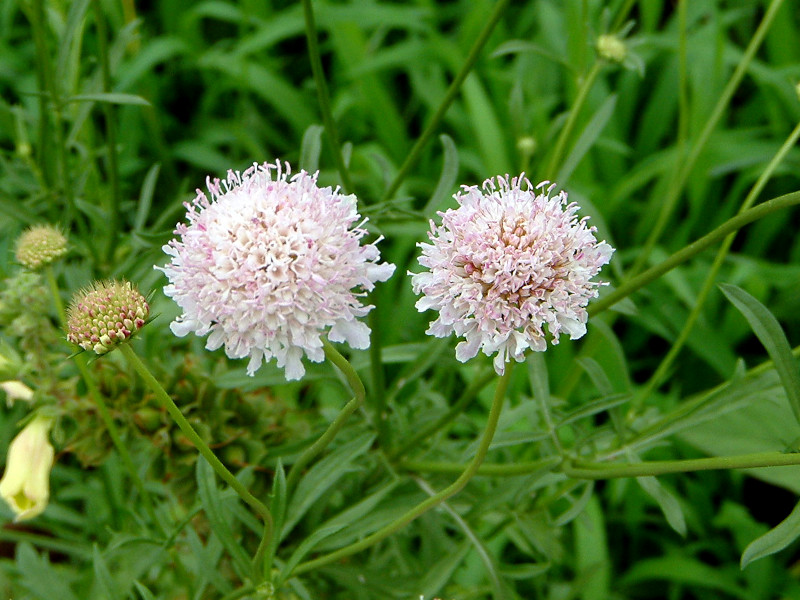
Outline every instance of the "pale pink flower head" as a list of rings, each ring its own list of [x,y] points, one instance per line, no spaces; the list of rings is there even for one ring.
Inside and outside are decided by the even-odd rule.
[[[434,308],[439,314],[425,333],[444,338],[452,333],[465,339],[456,346],[456,358],[463,363],[481,350],[488,356],[496,353],[494,365],[497,374],[503,374],[508,360],[523,361],[525,350],[545,351],[548,333],[552,344],[557,344],[562,331],[575,340],[586,333],[587,314],[585,307],[602,283],[590,281],[610,259],[614,249],[604,241],[596,242],[594,229],[576,216],[578,205],[567,202],[567,194],[562,191],[551,197],[555,185],[545,181],[534,187],[522,174],[519,178],[498,177],[486,180],[482,187],[466,186],[454,196],[460,207],[441,213],[442,226],[431,223],[430,243],[418,243],[423,252],[418,262],[428,270],[412,275],[414,293],[423,294],[416,304],[419,312]]]
[[[302,171],[290,177],[290,165],[272,164],[253,165],[243,173],[229,171],[226,180],[206,180],[211,200],[199,189],[193,202],[186,203],[188,224],[178,224],[174,233],[178,236],[162,248],[172,259],[163,269],[170,283],[163,289],[184,311],[171,325],[172,332],[181,337],[193,332],[200,336],[208,335],[206,349],[213,350],[223,346],[229,358],[250,358],[246,372],[252,376],[265,360],[275,358],[289,380],[301,379],[305,372],[301,359],[303,354],[316,363],[324,359],[321,335],[327,331],[329,340],[361,349],[368,347],[370,330],[360,319],[374,307],[362,305],[360,299],[379,281],[388,280],[395,268],[393,264],[379,263],[379,252],[375,243],[360,245],[367,232],[357,210],[357,197],[317,186],[317,176]]]

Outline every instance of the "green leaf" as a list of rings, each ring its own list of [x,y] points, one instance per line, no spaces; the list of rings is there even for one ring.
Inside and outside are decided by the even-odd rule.
[[[670,526],[678,533],[682,536],[686,537],[687,529],[685,519],[680,505],[675,497],[666,489],[661,484],[656,477],[650,476],[637,477],[636,480],[646,493],[652,497],[661,509]]]
[[[155,596],[143,585],[138,581],[134,581],[134,585],[141,596],[142,600],[156,600]]]
[[[577,578],[582,581],[580,596],[581,600],[606,600],[610,595],[611,563],[608,552],[608,546],[606,536],[606,522],[599,501],[593,496],[586,504],[586,509],[580,518],[576,519],[573,524],[575,547]]]
[[[740,288],[729,284],[721,284],[720,288],[725,295],[745,317],[758,338],[764,346],[773,362],[777,371],[796,419],[800,424],[800,372],[788,341],[779,323],[769,310],[755,298]]]
[[[740,565],[742,569],[752,562],[778,552],[786,547],[800,537],[800,501],[788,517],[771,530],[752,541],[745,549],[741,557]]]
[[[315,531],[302,542],[291,556],[281,571],[279,582],[283,582],[291,573],[294,568],[313,548],[318,542],[335,533],[344,528],[344,524],[338,524],[331,526],[327,526],[320,528]]]
[[[574,170],[586,154],[592,147],[612,116],[616,105],[617,96],[615,94],[608,97],[594,114],[581,133],[558,173],[556,180],[563,186],[568,180]]]
[[[324,127],[317,124],[313,124],[308,127],[304,133],[301,144],[299,166],[308,172],[313,173],[317,171],[319,167],[319,160],[322,144],[322,134],[324,131]]]
[[[444,151],[442,171],[435,189],[433,193],[423,209],[423,214],[427,217],[431,217],[449,195],[456,184],[459,168],[459,157],[457,148],[451,137],[445,134],[441,134],[440,137]]]
[[[96,543],[93,547],[93,563],[96,582],[103,595],[106,600],[119,600],[121,597],[119,593],[119,587],[113,579],[107,565],[101,554]]]
[[[131,94],[110,92],[108,93],[103,93],[83,94],[75,95],[65,98],[64,102],[102,102],[114,104],[121,104],[145,106],[152,106],[150,102],[140,96]]]
[[[160,170],[160,164],[156,163],[150,168],[145,176],[140,193],[138,205],[134,222],[134,230],[139,231],[143,228],[151,208],[156,184]]]
[[[353,460],[365,453],[372,445],[375,435],[370,433],[365,433],[348,443],[344,444],[313,466],[299,482],[290,502],[285,523],[280,535],[281,540],[286,536],[314,502],[318,499],[342,477],[353,469],[352,464]]]
[[[53,600],[53,590],[58,590],[58,600],[77,600],[71,588],[65,582],[63,578],[53,568],[45,557],[39,556],[30,544],[26,542],[17,544],[16,559],[17,570],[20,576],[19,584],[30,593],[32,597],[38,600]]]
[[[200,499],[213,531],[233,560],[238,575],[243,579],[250,576],[252,568],[250,559],[235,537],[232,526],[228,519],[230,511],[225,508],[222,495],[217,487],[215,474],[211,466],[201,455],[197,458],[196,477]],[[236,498],[230,498],[226,500],[235,502]]]

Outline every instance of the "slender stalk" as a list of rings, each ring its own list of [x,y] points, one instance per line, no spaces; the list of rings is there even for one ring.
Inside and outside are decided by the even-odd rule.
[[[361,406],[365,399],[366,393],[364,386],[357,373],[352,366],[328,341],[323,339],[324,349],[327,358],[345,375],[355,396],[346,404],[322,436],[302,453],[289,472],[286,483],[287,493],[291,493],[307,465],[326,448],[342,428],[349,417]]]
[[[272,536],[272,516],[269,510],[261,501],[254,497],[234,475],[229,471],[197,433],[184,416],[180,409],[135,353],[129,343],[119,345],[120,350],[131,365],[154,393],[159,401],[167,411],[186,437],[190,440],[200,453],[209,463],[217,474],[236,491],[239,496],[264,519],[265,527],[269,528],[268,535]]]
[[[489,383],[494,377],[494,371],[490,367],[482,375],[478,377],[464,390],[459,398],[448,411],[435,421],[422,429],[408,439],[399,447],[391,450],[387,456],[390,460],[395,460],[399,457],[404,455],[410,450],[448,424],[452,423],[454,418],[462,412],[472,401],[479,391]]]
[[[590,315],[597,314],[607,309],[637,290],[658,278],[667,272],[685,262],[730,234],[750,223],[782,209],[790,207],[800,203],[800,192],[794,192],[764,202],[733,217],[706,235],[678,251],[661,263],[626,281],[617,289],[593,303],[587,308]]]
[[[664,379],[687,340],[694,326],[702,311],[704,304],[714,285],[715,279],[725,259],[736,236],[736,232],[732,232],[724,239],[706,276],[705,280],[692,309],[680,333],[663,359],[656,370],[634,400],[632,408],[639,407],[644,400]],[[738,212],[740,214],[749,209],[763,189],[775,170],[786,155],[795,145],[800,135],[800,123],[798,123],[787,139],[759,177],[755,184],[748,194]]]
[[[459,93],[462,85],[477,60],[491,33],[511,0],[498,0],[484,27],[475,40],[461,68],[451,83],[441,103],[423,131],[420,135],[383,196],[382,201],[386,201],[392,199],[402,183],[417,163],[426,144],[436,132],[448,109]]]
[[[82,353],[74,355],[73,359],[87,388],[90,398],[98,410],[114,446],[130,476],[132,481],[144,504],[146,512],[154,524],[165,533],[156,515],[152,498],[147,491],[134,464],[104,399],[97,386],[88,368],[86,356]],[[48,265],[45,269],[46,275],[54,301],[62,328],[66,328],[66,314],[52,266]]]
[[[517,462],[510,464],[482,464],[477,471],[477,475],[484,476],[494,476],[501,477],[506,476],[525,475],[546,470],[551,470],[561,464],[563,459],[559,456],[550,456],[535,461]],[[463,464],[440,461],[402,461],[401,466],[404,470],[414,472],[443,473],[460,473],[465,468]]]
[[[698,138],[685,160],[680,162],[679,173],[668,190],[662,203],[660,212],[654,225],[644,245],[638,254],[637,259],[630,271],[630,276],[634,276],[639,273],[648,260],[649,256],[663,232],[690,175],[697,161],[742,79],[781,5],[784,0],[773,0],[770,5],[728,83],[719,98],[714,108]]]
[[[377,427],[379,444],[382,448],[387,448],[391,443],[389,426],[385,417],[387,403],[385,374],[382,359],[382,338],[380,334],[381,323],[380,318],[382,303],[376,299],[380,291],[375,289],[371,294],[371,303],[374,307],[368,315],[368,319],[371,332],[369,352],[372,389],[371,399],[374,405],[374,421]]]
[[[106,141],[108,162],[107,167],[111,193],[107,195],[108,235],[105,251],[105,260],[111,263],[120,227],[120,206],[121,202],[119,180],[117,153],[116,127],[114,106],[108,102],[102,102],[106,133]],[[102,91],[106,93],[111,91],[111,83],[106,23],[99,0],[92,0],[92,5],[95,16],[97,30],[98,50],[102,81]]]
[[[709,470],[722,470],[800,465],[800,453],[763,452],[744,455],[665,461],[656,461],[626,464],[611,464],[576,460],[565,462],[562,466],[563,473],[572,478],[581,479],[604,479],[647,476],[654,476],[672,473],[682,473]]]
[[[598,60],[594,64],[581,83],[576,97],[566,122],[556,142],[555,147],[546,171],[540,179],[556,178],[558,166],[561,160],[567,143],[571,135],[584,104],[593,85],[603,66],[602,62]]]
[[[508,363],[505,374],[499,379],[485,429],[473,459],[457,479],[450,485],[438,493],[428,498],[396,520],[357,542],[318,558],[302,563],[293,570],[293,576],[310,571],[361,551],[381,541],[404,527],[409,523],[462,490],[477,473],[487,453],[497,426],[506,392],[510,379],[513,363]]]
[[[352,366],[327,340],[323,339],[323,347],[327,357],[345,376],[355,396],[346,404],[322,436],[303,452],[298,459],[292,466],[286,481],[286,487],[287,495],[293,491],[308,464],[324,450],[335,437],[349,418],[365,402],[366,390],[358,374]],[[271,565],[280,537],[280,531],[270,539],[262,539],[254,559],[254,566],[264,565],[262,570],[265,574],[271,569]],[[283,521],[283,515],[276,515],[279,526]]]
[[[305,23],[305,29],[311,69],[315,81],[320,109],[325,129],[333,156],[342,181],[342,186],[345,192],[352,193],[354,189],[341,150],[337,128],[332,112],[329,93],[320,55],[312,0],[302,0]]]

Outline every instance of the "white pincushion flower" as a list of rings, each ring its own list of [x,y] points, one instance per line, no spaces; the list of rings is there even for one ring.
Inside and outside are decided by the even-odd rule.
[[[357,318],[365,316],[373,306],[363,306],[358,298],[374,288],[374,282],[387,280],[394,271],[394,264],[378,263],[380,253],[374,243],[361,246],[360,241],[367,233],[357,211],[357,198],[353,195],[343,195],[336,189],[317,187],[317,176],[302,171],[290,177],[288,163],[284,172],[280,163],[254,165],[243,173],[228,171],[227,181],[207,180],[211,201],[201,190],[192,203],[186,203],[188,224],[178,224],[174,233],[178,236],[163,247],[172,261],[161,269],[171,282],[163,289],[184,311],[170,326],[178,337],[193,332],[200,336],[209,334],[206,349],[213,350],[223,346],[229,358],[250,358],[246,372],[252,376],[264,361],[275,357],[289,380],[300,379],[305,372],[301,359],[304,354],[317,363],[324,359],[321,336],[327,329],[329,339],[361,349],[368,347],[370,329]]]
[[[456,358],[463,363],[482,350],[487,356],[497,353],[494,362],[496,373],[503,374],[508,360],[523,361],[525,350],[545,351],[546,345],[545,325],[554,345],[563,331],[575,340],[586,333],[587,314],[585,307],[602,283],[590,281],[610,259],[614,249],[604,241],[598,243],[593,234],[595,229],[576,216],[577,204],[568,202],[565,191],[549,197],[555,185],[544,181],[534,188],[524,176],[510,180],[508,176],[485,180],[481,191],[477,186],[466,186],[454,196],[460,207],[441,213],[442,225],[437,227],[431,222],[430,243],[418,243],[423,252],[418,262],[429,270],[413,275],[412,284],[415,293],[424,295],[415,304],[420,312],[430,309],[440,312],[426,333],[443,338],[453,333],[465,339],[456,346]]]

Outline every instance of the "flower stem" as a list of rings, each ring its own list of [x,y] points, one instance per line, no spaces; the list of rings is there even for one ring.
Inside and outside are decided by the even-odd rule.
[[[132,460],[127,448],[123,442],[117,427],[101,393],[98,389],[88,368],[85,355],[82,353],[74,355],[73,359],[87,388],[90,398],[97,408],[114,446],[130,476],[132,481],[144,504],[146,512],[155,525],[164,533],[165,532],[156,516],[153,500],[147,491]],[[66,314],[60,295],[56,279],[51,265],[47,265],[45,272],[56,307],[62,329],[66,327]]]
[[[800,204],[800,192],[793,192],[764,202],[733,217],[706,235],[681,249],[659,264],[628,280],[614,291],[592,303],[587,310],[591,316],[607,309],[639,289],[723,239],[729,234],[736,231],[748,224],[785,208]]]
[[[718,250],[713,263],[706,276],[705,280],[692,309],[680,333],[654,373],[634,399],[632,409],[638,408],[649,394],[661,384],[684,345],[688,339],[694,325],[701,314],[705,301],[713,288],[716,276],[722,265],[735,238],[736,232],[727,235]],[[795,145],[800,135],[800,123],[798,123],[766,168],[761,174],[743,202],[738,214],[743,213],[751,207],[780,163],[786,155]]]
[[[744,455],[665,461],[656,461],[625,464],[617,463],[613,464],[576,460],[564,462],[561,468],[564,474],[572,478],[592,480],[631,477],[654,476],[672,473],[682,473],[709,470],[736,469],[800,465],[800,453],[763,452]]]
[[[557,171],[567,142],[577,121],[578,116],[584,104],[593,85],[603,66],[602,62],[598,60],[594,64],[589,72],[584,78],[579,89],[570,113],[557,141],[550,161],[547,170],[540,179],[552,179],[557,177]]]
[[[322,436],[302,453],[298,459],[293,465],[287,477],[287,492],[291,493],[307,465],[324,450],[342,428],[349,417],[361,406],[365,399],[366,393],[363,383],[353,367],[327,340],[323,339],[324,350],[327,357],[345,376],[355,396],[346,404]]]
[[[417,140],[383,196],[382,201],[386,201],[392,199],[402,183],[417,163],[423,150],[427,143],[437,130],[448,109],[460,92],[460,88],[477,60],[490,35],[509,3],[509,0],[498,0],[484,27],[475,40],[461,68],[451,83],[440,105]]]
[[[637,259],[629,272],[632,277],[641,271],[664,230],[691,173],[704,148],[751,63],[783,1],[784,0],[772,0],[772,1],[728,83],[719,98],[701,133],[685,160],[680,161],[677,174],[661,203],[661,209],[657,218],[644,245],[637,254]]]
[[[242,500],[253,508],[263,519],[265,523],[265,537],[271,538],[273,525],[272,516],[268,508],[250,493],[238,479],[229,471],[197,433],[165,390],[135,353],[129,344],[123,343],[119,347],[125,357],[154,393],[159,401],[167,411],[186,437],[190,440],[200,453],[209,463],[218,475],[235,490]]]
[[[487,453],[497,426],[506,392],[510,379],[513,363],[508,363],[505,374],[499,379],[485,429],[474,457],[467,467],[453,483],[441,491],[422,502],[396,520],[357,542],[339,549],[321,557],[302,563],[293,570],[293,576],[310,571],[361,551],[383,540],[423,514],[461,491],[477,473]]]
[[[315,81],[320,109],[325,129],[334,159],[341,178],[344,191],[348,193],[354,193],[353,185],[346,165],[343,158],[336,125],[332,112],[329,93],[324,73],[319,49],[312,0],[302,0],[305,22],[305,28],[311,69]]]
[[[111,192],[107,197],[107,207],[108,221],[107,225],[108,237],[105,250],[105,260],[111,262],[116,244],[119,228],[120,193],[117,152],[115,112],[113,104],[109,102],[102,102],[105,126],[108,165],[107,169]],[[97,31],[97,38],[102,80],[102,91],[106,93],[111,91],[111,81],[109,61],[109,54],[106,23],[99,0],[92,0],[92,7],[94,12]]]

